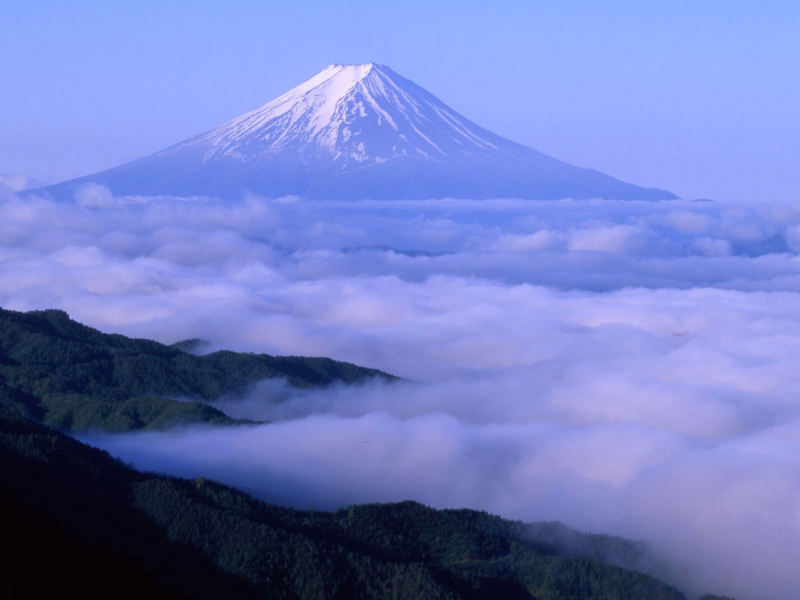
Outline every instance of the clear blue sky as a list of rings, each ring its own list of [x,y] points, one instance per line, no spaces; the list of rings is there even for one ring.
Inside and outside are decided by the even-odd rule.
[[[683,196],[762,200],[800,198],[800,2],[794,1],[502,1],[313,1],[72,1],[4,0],[0,15],[0,172],[53,180],[92,172],[151,152],[211,128],[282,93],[332,62],[381,62],[417,82],[472,120],[495,132],[572,163],[596,168],[635,183],[667,188]]]

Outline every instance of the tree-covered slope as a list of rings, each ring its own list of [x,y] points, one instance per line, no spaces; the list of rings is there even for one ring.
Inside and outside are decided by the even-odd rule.
[[[266,504],[235,490],[204,479],[189,480],[137,472],[106,453],[83,444],[45,424],[63,429],[102,428],[119,431],[189,422],[233,422],[203,402],[232,391],[242,391],[261,378],[279,376],[303,387],[389,375],[325,359],[285,358],[224,352],[199,357],[155,342],[105,334],[76,323],[59,311],[22,313],[0,310],[0,527],[12,557],[5,563],[1,591],[4,597],[51,597],[73,589],[90,598],[120,594],[151,597],[234,598],[492,598],[555,600],[682,600],[681,592],[638,571],[642,548],[619,538],[579,534],[557,523],[522,524],[471,510],[435,510],[413,502],[354,506],[331,513],[298,510]],[[165,395],[196,396],[197,402],[178,402]]]
[[[336,382],[353,383],[374,377],[392,378],[382,372],[324,358],[285,357],[224,351],[198,356],[153,341],[103,333],[71,320],[65,312],[56,310],[18,312],[0,309],[0,401],[30,417],[61,429],[75,430],[93,428],[117,431],[170,426],[175,424],[201,422],[223,424],[236,422],[205,403],[230,393],[240,393],[259,380],[277,377],[285,378],[291,385],[302,387],[323,386]],[[191,401],[178,401],[177,396]]]
[[[0,497],[6,546],[15,549],[3,590],[7,597],[48,595],[51,591],[80,588],[83,596],[96,597],[123,589],[153,596],[303,598],[537,598],[543,600],[680,600],[685,597],[677,590],[646,575],[598,562],[542,551],[527,526],[470,510],[437,511],[415,503],[354,506],[334,513],[295,510],[259,502],[236,490],[202,479],[191,481],[136,472],[108,455],[49,428],[0,410]]]

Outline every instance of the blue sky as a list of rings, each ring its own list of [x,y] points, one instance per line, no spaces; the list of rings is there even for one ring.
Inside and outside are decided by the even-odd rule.
[[[252,2],[56,2],[5,0],[0,20],[3,92],[0,96],[0,172],[50,181],[84,174],[141,156],[211,128],[282,93],[332,62],[381,62],[422,85],[481,126],[569,162],[598,169],[639,184],[667,188],[683,196],[755,201],[796,198],[800,185],[800,43],[800,4],[795,2],[540,2],[528,1],[470,2]]]

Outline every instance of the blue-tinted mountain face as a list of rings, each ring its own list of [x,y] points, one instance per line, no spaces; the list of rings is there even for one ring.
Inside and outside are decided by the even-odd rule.
[[[370,63],[359,65],[331,65],[307,81],[274,100],[211,131],[134,162],[55,186],[61,192],[91,181],[106,185],[116,194],[237,195],[244,190],[269,196],[296,195],[321,199],[421,199],[437,197],[472,198],[509,197],[532,199],[581,198],[638,199],[653,200],[675,198],[670,192],[628,184],[594,170],[575,167],[494,134],[474,124],[421,87],[384,66]]]

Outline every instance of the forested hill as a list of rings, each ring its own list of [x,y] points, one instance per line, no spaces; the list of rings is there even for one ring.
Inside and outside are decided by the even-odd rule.
[[[685,600],[678,590],[646,575],[595,561],[565,555],[551,539],[544,544],[525,525],[469,510],[437,511],[415,503],[355,506],[332,513],[294,510],[262,503],[232,489],[203,479],[187,480],[136,472],[102,452],[46,427],[0,410],[0,500],[5,546],[12,549],[1,585],[4,597],[48,597],[77,589],[84,598],[108,597],[123,591],[148,597],[353,599],[400,598],[587,600]],[[614,537],[602,543],[625,544]]]
[[[679,590],[640,572],[642,555],[639,545],[609,536],[587,536],[553,523],[526,525],[470,510],[435,510],[413,502],[354,506],[334,512],[301,511],[267,504],[206,479],[187,480],[136,471],[102,451],[83,444],[43,423],[65,428],[100,427],[117,431],[195,421],[230,423],[231,419],[203,403],[267,377],[284,376],[295,385],[313,386],[389,375],[325,359],[285,358],[224,352],[200,357],[154,342],[104,334],[74,322],[61,311],[22,313],[0,310],[0,526],[11,557],[5,561],[0,593],[5,598],[51,597],[75,590],[85,599],[118,595],[160,598],[395,599],[686,600]],[[177,402],[157,394],[195,396],[198,402]]]
[[[167,346],[153,341],[103,333],[72,320],[65,312],[57,310],[18,312],[0,309],[0,402],[20,414],[60,429],[73,430],[94,428],[117,432],[199,422],[228,424],[236,422],[205,403],[231,393],[241,393],[259,380],[278,377],[285,378],[289,384],[301,387],[324,386],[335,382],[354,383],[371,378],[394,379],[383,372],[329,359],[287,356],[282,357],[221,351],[202,356],[193,355],[181,349],[181,345]]]

